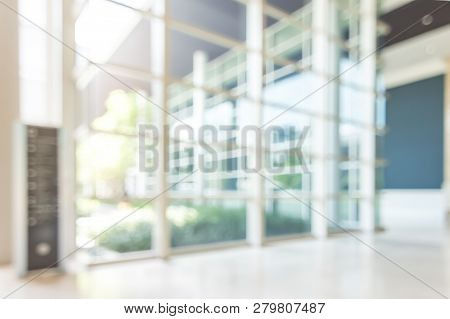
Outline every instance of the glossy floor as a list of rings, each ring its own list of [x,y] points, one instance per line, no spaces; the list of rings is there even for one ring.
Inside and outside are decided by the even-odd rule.
[[[277,242],[260,249],[245,247],[176,256],[167,261],[153,259],[102,266],[97,266],[73,275],[44,275],[19,289],[11,298],[198,298],[440,298],[435,289],[445,295],[450,296],[450,245],[448,231],[442,230],[387,231],[368,238],[358,234],[365,244],[348,235],[338,235],[323,241],[307,239]],[[3,296],[27,281],[15,279],[11,268],[0,268],[0,292]],[[365,245],[375,247],[377,252]]]

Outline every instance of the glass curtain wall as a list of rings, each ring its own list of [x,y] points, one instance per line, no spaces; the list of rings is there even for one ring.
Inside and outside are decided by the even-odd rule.
[[[342,227],[354,229],[361,228],[361,215],[362,205],[369,200],[372,206],[376,192],[369,194],[362,189],[367,185],[367,171],[371,170],[375,172],[381,171],[382,160],[369,155],[365,147],[367,143],[375,142],[382,133],[384,128],[384,113],[383,90],[374,81],[375,74],[374,65],[368,69],[367,63],[359,61],[369,58],[376,61],[375,48],[368,52],[364,45],[364,37],[367,32],[367,24],[364,19],[367,14],[368,6],[366,1],[348,0],[339,0],[337,4],[337,12],[338,38],[343,45],[339,50],[338,72],[343,73],[340,78],[338,91],[339,111],[339,153],[338,176],[338,197],[335,221]],[[331,223],[329,228],[336,229],[338,225]],[[374,187],[381,187],[379,178]],[[372,141],[368,141],[367,136],[371,137]]]
[[[77,58],[78,120],[77,145],[77,244],[95,238],[86,250],[89,256],[119,258],[125,253],[146,252],[164,257],[173,249],[206,244],[243,242],[258,245],[274,237],[310,234],[319,237],[326,236],[327,228],[359,228],[360,215],[369,216],[374,203],[369,186],[361,190],[361,184],[370,184],[370,170],[375,171],[376,162],[371,149],[360,147],[376,133],[374,118],[366,115],[376,112],[372,89],[364,86],[365,79],[374,73],[376,65],[351,67],[362,58],[361,37],[375,37],[361,23],[361,3],[373,0],[296,1],[260,0],[157,0],[127,1],[89,0],[82,3],[76,25],[78,50],[87,58]],[[259,137],[250,142],[242,132],[250,127],[262,129]],[[106,232],[102,231],[121,219],[121,223]],[[343,76],[337,81],[329,81],[344,70]],[[109,38],[101,36],[112,31],[117,35]],[[368,12],[370,18],[375,20],[375,12]],[[328,218],[317,218],[322,213]]]
[[[140,14],[126,7],[127,2],[121,2],[124,6],[105,0],[79,1],[79,13],[75,26],[75,35],[78,54],[76,58],[77,81],[76,85],[78,92],[77,101],[76,162],[77,187],[76,206],[77,217],[76,224],[76,245],[83,246],[85,254],[92,260],[114,259],[121,255],[151,250],[154,218],[152,203],[146,204],[155,192],[155,179],[153,173],[141,169],[140,158],[139,140],[149,137],[139,135],[139,125],[151,125],[154,121],[155,113],[149,98],[151,94],[149,66],[150,39],[148,35],[149,22],[142,19]],[[149,10],[150,1],[136,1],[132,3],[140,10]]]
[[[236,1],[195,1],[172,0],[169,3],[169,16],[176,22],[175,27],[170,30],[169,67],[168,105],[170,113],[174,115],[169,117],[169,161],[168,176],[169,186],[173,185],[168,193],[167,217],[169,221],[170,233],[169,246],[174,248],[216,243],[242,241],[246,239],[246,175],[242,169],[245,162],[245,153],[239,142],[240,123],[242,119],[243,98],[246,91],[246,54],[240,47],[245,45],[246,6]],[[191,32],[185,31],[191,26]]]
[[[317,111],[314,107],[317,101],[316,97],[306,98],[314,87],[314,73],[312,69],[312,5],[310,1],[300,1],[287,7],[282,7],[280,1],[270,1],[265,13],[267,27],[264,31],[265,49],[264,67],[263,116],[263,124],[266,131],[264,142],[265,175],[265,234],[269,237],[307,233],[311,232],[311,214],[312,180],[311,163],[312,159],[311,148],[311,130],[313,114]]]

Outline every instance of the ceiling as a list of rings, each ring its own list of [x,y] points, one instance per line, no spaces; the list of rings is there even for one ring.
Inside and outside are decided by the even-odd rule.
[[[416,0],[405,4],[381,16],[382,20],[390,26],[390,33],[383,39],[385,47],[381,53],[381,58],[386,86],[393,87],[413,82],[446,72],[447,64],[450,58],[450,16],[450,2],[443,1]],[[447,6],[437,9],[447,2]],[[429,14],[434,11],[430,18]]]
[[[381,58],[385,80],[387,87],[393,87],[413,82],[440,74],[446,73],[447,64],[450,64],[450,46],[447,44],[450,43],[450,25],[448,25],[391,46],[383,50],[381,54]]]
[[[445,1],[416,0],[407,3],[402,6],[381,15],[379,19],[389,26],[390,31],[382,40],[386,46],[389,46],[414,37],[421,34],[428,32],[449,24],[450,22],[450,1]]]

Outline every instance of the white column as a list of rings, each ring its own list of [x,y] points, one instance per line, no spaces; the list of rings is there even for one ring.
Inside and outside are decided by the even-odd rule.
[[[1,50],[0,61],[0,141],[1,148],[0,155],[0,179],[1,183],[0,194],[0,264],[11,262],[12,246],[11,236],[12,222],[13,195],[12,191],[13,187],[13,123],[19,118],[19,86],[18,63],[18,22],[16,14],[4,6],[0,4],[0,19],[2,26],[0,29],[0,46]],[[6,0],[7,5],[17,9],[17,0]]]
[[[333,80],[338,71],[338,57],[337,44],[332,41],[330,35],[337,30],[336,8],[333,1],[312,0],[313,28],[317,32],[313,34],[312,55],[312,65],[316,80],[315,87],[323,87],[314,98],[320,111],[320,116],[315,117],[312,122],[312,144],[313,152],[317,157],[313,158],[312,169],[312,192],[313,196],[312,227],[312,234],[318,238],[326,238],[328,231],[328,218],[333,220],[336,212],[336,202],[338,165],[337,161],[339,141],[338,123],[330,119],[338,116],[338,81]]]
[[[250,100],[248,113],[253,118],[248,122],[258,127],[262,126],[262,117],[263,63],[264,37],[264,4],[265,0],[249,0],[247,3],[247,10],[246,29],[248,53],[247,54],[247,94]],[[251,245],[259,246],[263,245],[265,229],[264,210],[265,205],[264,200],[264,181],[262,176],[257,173],[250,173],[249,178],[248,189],[251,193],[251,198],[247,205],[247,240]],[[262,160],[262,138],[260,135],[255,144],[250,146],[248,157],[248,162],[254,164]]]
[[[56,88],[61,85],[62,63],[62,45],[57,41],[49,37],[46,37],[47,47],[47,54],[48,54],[46,63],[47,67],[47,79],[49,84],[47,86],[47,106],[46,113],[48,126],[61,126],[62,120],[62,109],[61,105],[62,97],[62,90]],[[47,30],[61,39],[63,18],[61,14],[62,10],[62,2],[59,0],[47,0]]]
[[[153,241],[153,248],[158,257],[165,258],[169,257],[170,245],[170,230],[167,215],[168,200],[167,189],[169,185],[167,180],[168,160],[169,133],[167,127],[169,123],[168,118],[168,64],[169,50],[168,35],[169,31],[168,26],[169,1],[161,0],[154,0],[152,8],[153,14],[158,17],[164,17],[163,19],[159,18],[152,18],[151,23],[151,72],[156,77],[151,81],[151,86],[153,101],[161,108],[151,105],[152,109],[155,115],[155,119],[158,130],[158,138],[157,142],[158,154],[158,165],[156,173],[156,193],[158,196],[153,203],[154,210]]]
[[[335,221],[338,213],[338,200],[337,196],[339,192],[339,159],[340,154],[339,121],[339,117],[340,85],[339,80],[334,80],[328,84],[326,94],[327,94],[326,109],[329,118],[326,122],[326,159],[325,163],[327,191],[327,197],[326,201],[328,216]],[[338,39],[339,35],[339,31],[337,12],[337,6],[336,1],[330,1],[328,17],[328,25],[327,32],[332,36],[328,38],[327,58],[328,72],[328,78],[333,79],[338,76],[340,69],[340,48],[337,42],[332,40],[333,37]]]
[[[202,137],[199,134],[200,129],[204,123],[204,117],[206,98],[206,93],[203,87],[205,84],[207,56],[204,51],[195,51],[193,58],[193,83],[195,87],[193,94],[193,113],[194,121],[193,125],[195,140],[196,138],[197,144]],[[204,179],[203,172],[201,168],[200,158],[203,149],[197,145],[194,148],[194,167],[197,171],[194,180],[195,194],[202,196],[204,188]]]
[[[450,58],[447,62],[447,67],[446,69],[444,95],[445,93],[444,110],[444,182],[443,186],[446,206],[446,211],[450,216]]]
[[[376,34],[377,12],[375,0],[361,0],[361,5],[360,12],[361,16],[360,29],[360,42],[361,58],[365,60],[359,66],[364,75],[364,83],[361,84],[369,90],[365,92],[364,105],[360,105],[365,109],[364,116],[365,114],[364,122],[370,126],[375,127],[375,113],[376,97],[375,93],[376,65],[376,54],[373,53],[376,49]],[[361,229],[369,233],[374,231],[375,227],[375,197],[376,193],[375,184],[376,137],[373,131],[369,130],[364,130],[361,139],[361,147],[360,151],[362,161],[360,175],[361,194],[363,198],[360,205],[360,225]]]
[[[75,168],[76,164],[75,157],[75,140],[76,106],[76,96],[75,81],[73,77],[73,71],[75,63],[75,53],[71,50],[60,46],[59,54],[62,54],[62,72],[60,75],[62,78],[61,84],[62,96],[60,103],[62,103],[62,141],[60,157],[60,171],[61,177],[60,190],[61,194],[60,215],[60,256],[62,257],[73,252],[76,248],[76,214],[75,205],[76,179]],[[64,0],[60,8],[62,15],[62,38],[63,42],[71,47],[75,47],[75,26],[73,6],[73,1],[68,0]],[[68,263],[62,266],[67,268]]]

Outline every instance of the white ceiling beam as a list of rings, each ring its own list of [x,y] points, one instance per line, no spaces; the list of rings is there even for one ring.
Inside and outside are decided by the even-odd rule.
[[[394,10],[410,2],[412,2],[412,0],[383,0],[381,4],[381,13],[383,14]]]

